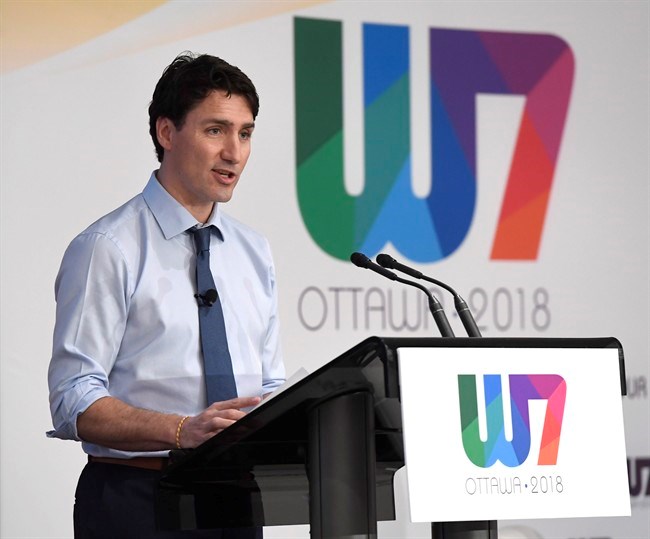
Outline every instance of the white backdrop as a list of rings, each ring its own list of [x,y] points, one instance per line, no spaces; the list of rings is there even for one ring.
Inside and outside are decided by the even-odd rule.
[[[429,27],[556,34],[570,44],[576,63],[574,86],[538,259],[525,262],[490,261],[490,246],[522,107],[521,97],[478,98],[478,198],[473,224],[464,243],[451,256],[437,263],[417,265],[420,270],[452,284],[467,298],[488,298],[484,336],[615,336],[623,342],[630,394],[624,401],[627,453],[633,464],[650,458],[647,382],[649,377],[649,194],[648,185],[649,5],[647,1],[557,2],[423,2],[212,2],[170,1],[135,19],[72,48],[1,73],[1,323],[1,451],[0,534],[3,538],[72,537],[71,516],[75,484],[85,459],[78,444],[45,439],[50,424],[46,381],[54,313],[53,284],[62,255],[71,238],[93,221],[141,191],[156,163],[147,125],[147,108],[154,86],[165,66],[183,49],[217,55],[241,67],[254,81],[262,99],[249,166],[227,211],[267,235],[273,246],[279,281],[284,346],[288,374],[303,366],[311,371],[370,335],[435,336],[430,322],[413,331],[392,329],[377,312],[363,308],[369,289],[376,287],[395,298],[394,313],[401,313],[401,288],[324,253],[305,229],[296,197],[293,38],[294,15],[343,21],[345,30],[346,110],[361,119],[355,70],[361,55],[355,40],[362,22],[408,25],[416,48]],[[650,478],[645,470],[629,518],[522,522],[500,522],[503,537],[643,539],[650,537]],[[427,537],[428,526],[409,524],[404,503],[405,485],[397,482],[398,521],[380,525],[380,537]],[[548,291],[549,328],[539,332],[530,323],[532,296],[540,286]],[[308,537],[307,526],[267,528],[266,537]],[[351,135],[345,150],[352,170],[362,171],[358,139]],[[497,289],[505,288],[514,303],[513,323],[505,324],[504,295]],[[413,141],[415,157],[429,155],[425,136]],[[321,290],[325,303],[313,293],[302,294],[312,286]],[[590,432],[596,450],[603,432]],[[62,16],[61,23],[74,30],[74,20]],[[11,43],[3,42],[3,54],[11,55]],[[450,315],[459,336],[463,330]],[[412,307],[417,296],[406,293]]]

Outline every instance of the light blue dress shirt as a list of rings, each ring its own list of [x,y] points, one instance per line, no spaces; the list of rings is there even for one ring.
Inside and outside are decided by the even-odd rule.
[[[200,343],[195,277],[195,251],[193,239],[187,230],[198,224],[195,218],[160,185],[153,173],[143,192],[119,208],[97,221],[73,240],[65,253],[55,285],[57,307],[52,356],[49,371],[50,405],[54,428],[47,436],[78,441],[76,418],[100,397],[113,396],[135,407],[183,415],[195,415],[207,407]],[[267,239],[226,215],[216,206],[207,224],[213,224],[210,264],[222,304],[229,347],[239,396],[260,396],[277,388],[286,379],[280,346],[277,299],[274,268]],[[120,451],[83,442],[84,451],[95,456],[129,457],[141,455],[165,455],[167,451],[139,453]]]

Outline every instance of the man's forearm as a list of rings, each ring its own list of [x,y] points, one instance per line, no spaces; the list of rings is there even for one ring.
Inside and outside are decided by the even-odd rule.
[[[179,422],[182,416],[151,411],[133,407],[114,397],[105,397],[96,401],[84,412],[77,419],[77,429],[80,439],[95,444],[116,449],[130,451],[145,451],[168,450],[176,447],[176,433]]]

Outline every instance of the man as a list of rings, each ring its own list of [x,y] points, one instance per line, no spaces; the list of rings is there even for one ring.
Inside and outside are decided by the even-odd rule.
[[[285,377],[278,336],[277,296],[272,259],[266,239],[223,213],[220,204],[230,200],[248,159],[259,103],[255,87],[244,73],[217,57],[183,54],[167,67],[158,83],[149,108],[151,134],[160,164],[141,194],[96,222],[74,239],[65,253],[56,283],[57,314],[49,375],[50,401],[54,429],[48,436],[82,441],[89,459],[77,486],[74,515],[75,537],[139,538],[152,537],[261,537],[260,529],[205,531],[172,534],[155,531],[153,494],[171,448],[194,448],[241,418],[247,409],[281,384]],[[233,391],[216,388],[228,397],[209,403],[210,383],[204,369],[206,331],[198,321],[207,312],[219,314],[222,333],[211,331],[225,346]],[[209,266],[216,291],[198,285],[200,247],[198,237],[209,236]]]

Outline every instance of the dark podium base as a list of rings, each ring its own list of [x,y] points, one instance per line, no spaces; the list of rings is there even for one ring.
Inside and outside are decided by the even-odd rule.
[[[498,539],[497,521],[466,521],[464,522],[454,522],[432,523],[432,539]]]
[[[377,537],[375,469],[374,398],[369,390],[337,395],[315,404],[309,414],[309,448],[308,471],[310,486],[310,534],[313,539],[331,539],[336,538],[373,539]]]

